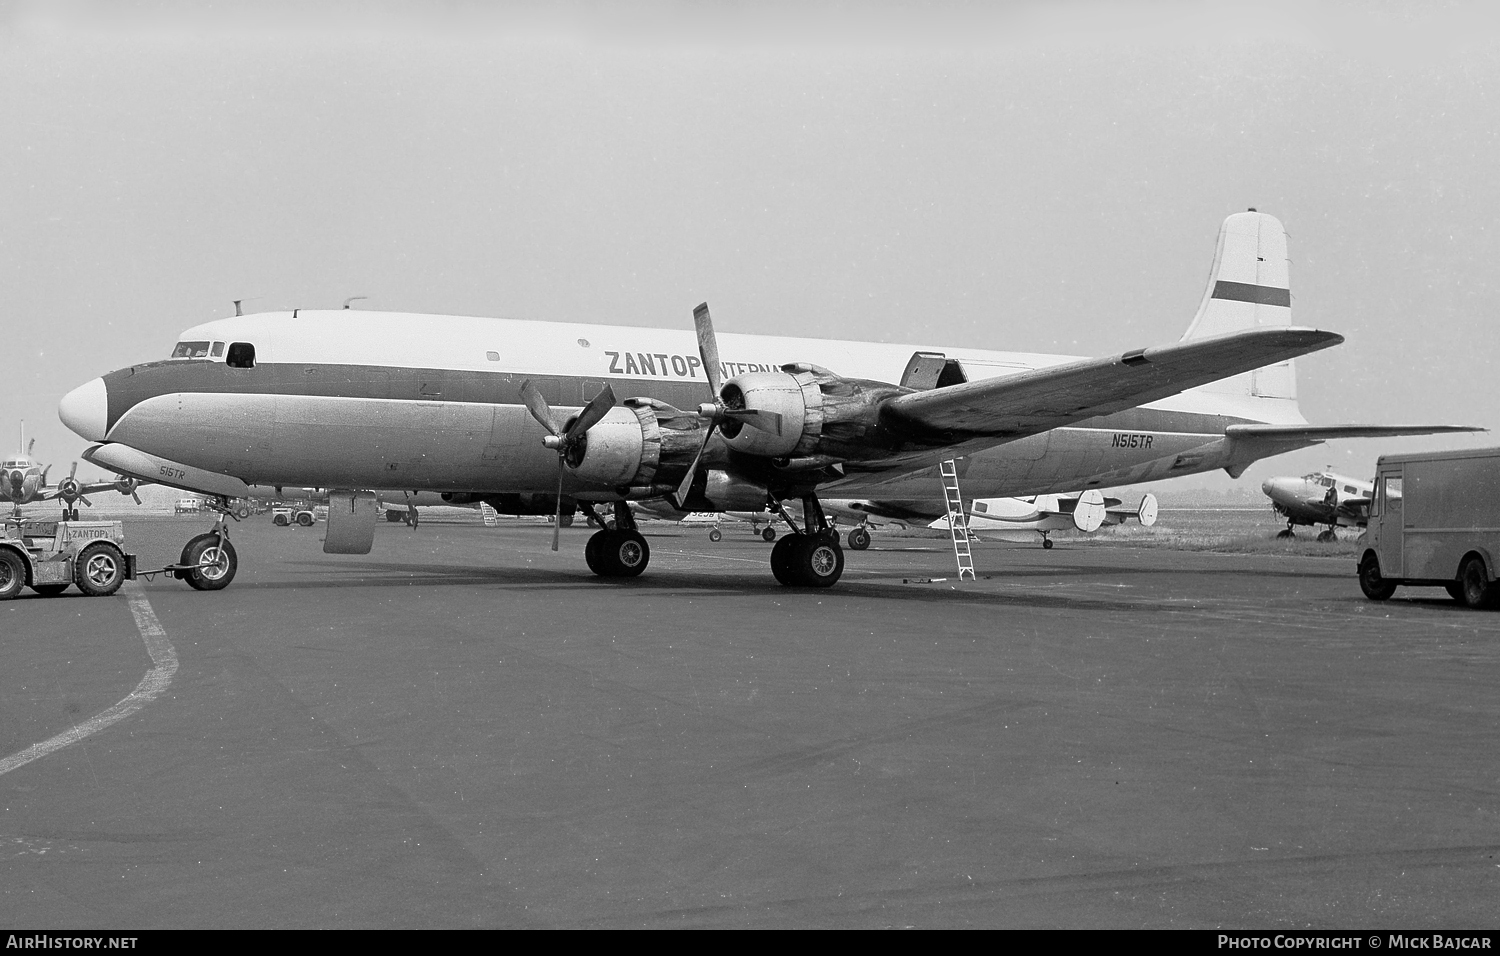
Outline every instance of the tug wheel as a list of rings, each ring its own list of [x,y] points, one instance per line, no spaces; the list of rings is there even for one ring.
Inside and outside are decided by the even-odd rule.
[[[83,593],[89,596],[109,596],[116,592],[123,583],[125,574],[125,558],[116,546],[108,542],[95,542],[84,548],[77,557],[74,568],[74,582]]]
[[[0,600],[6,600],[16,597],[25,585],[26,569],[22,559],[12,551],[0,549]]]

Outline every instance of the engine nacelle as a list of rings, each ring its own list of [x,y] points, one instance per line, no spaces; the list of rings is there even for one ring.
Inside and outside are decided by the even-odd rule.
[[[781,415],[781,435],[730,418],[720,426],[720,432],[734,451],[772,458],[814,458],[820,456],[844,459],[884,455],[878,403],[889,397],[912,390],[886,383],[846,378],[814,365],[792,364],[773,372],[752,372],[734,377],[721,388],[721,400],[728,409],[753,409]]]
[[[131,478],[119,477],[113,484],[113,489],[123,496],[132,496],[139,486],[139,480]]]
[[[781,415],[781,431],[780,435],[730,419],[720,425],[720,432],[730,447],[740,452],[770,457],[788,457],[807,452],[799,450],[804,443],[816,441],[822,430],[822,396],[815,373],[808,371],[799,372],[776,371],[772,372],[749,372],[730,379],[721,389],[720,397],[728,409],[754,409]]]
[[[650,399],[632,398],[611,409],[568,453],[566,463],[571,473],[583,480],[616,487],[647,488],[661,483],[674,484],[680,480],[701,446],[705,425],[698,416]]]

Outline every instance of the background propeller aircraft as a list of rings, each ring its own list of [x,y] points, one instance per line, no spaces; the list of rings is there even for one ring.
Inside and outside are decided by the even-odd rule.
[[[840,578],[845,557],[819,497],[928,498],[937,486],[936,465],[963,457],[965,484],[983,496],[1041,494],[1137,483],[1222,468],[1237,477],[1254,460],[1354,433],[1419,434],[1456,429],[1445,426],[1308,426],[1297,406],[1292,358],[1341,343],[1337,333],[1291,326],[1285,231],[1276,219],[1251,211],[1225,220],[1209,283],[1196,316],[1180,341],[1096,358],[752,335],[716,335],[706,303],[693,311],[696,341],[679,330],[333,310],[245,315],[189,328],[169,359],[137,365],[86,383],[64,397],[58,411],[67,426],[94,443],[84,457],[113,470],[216,496],[243,496],[247,481],[333,487],[325,551],[365,553],[374,539],[373,488],[392,486],[477,496],[503,512],[522,496],[544,496],[564,512],[569,498],[599,525],[598,507],[613,506],[615,522],[589,538],[585,561],[601,577],[633,577],[647,567],[650,546],[636,528],[629,502],[659,499],[682,511],[773,511],[795,529],[772,548],[771,571],[783,585],[829,586]],[[801,501],[801,526],[783,509],[786,501]],[[385,344],[394,336],[407,343],[399,360]]]
[[[1273,511],[1287,519],[1287,527],[1277,534],[1277,538],[1292,538],[1297,525],[1327,525],[1326,529],[1316,537],[1319,542],[1335,541],[1337,527],[1366,527],[1374,483],[1336,474],[1330,471],[1313,473],[1300,477],[1273,477],[1263,482],[1262,491],[1272,500]]]
[[[1052,549],[1051,531],[1076,530],[1091,534],[1103,526],[1121,524],[1133,517],[1146,527],[1154,525],[1158,510],[1157,500],[1153,494],[1145,494],[1134,509],[1123,507],[1122,499],[1104,496],[1099,490],[1089,490],[1077,495],[1045,495],[1005,498],[974,499],[966,515],[969,533],[988,532],[986,536],[1010,540],[1028,540],[1033,533],[1039,535],[1043,549]],[[947,529],[948,518],[943,515],[928,526]]]
[[[17,453],[0,463],[0,500],[11,502],[11,517],[18,515],[20,506],[36,501],[62,500],[63,520],[78,520],[76,503],[81,500],[86,506],[93,507],[86,495],[104,491],[113,491],[132,497],[138,505],[141,498],[135,493],[141,482],[132,478],[121,477],[111,482],[84,483],[76,479],[78,462],[74,460],[67,477],[54,486],[47,486],[47,476],[52,466],[44,466],[30,458],[35,442],[34,438],[29,444],[25,438],[25,428],[22,422],[20,429],[20,442]]]

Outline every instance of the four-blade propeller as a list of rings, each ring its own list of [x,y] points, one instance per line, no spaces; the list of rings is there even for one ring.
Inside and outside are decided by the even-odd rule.
[[[694,323],[700,355],[713,401],[698,406],[698,414],[709,421],[703,441],[676,492],[674,506],[683,510],[701,460],[711,440],[714,431],[728,421],[734,421],[778,435],[782,434],[782,417],[779,413],[731,406],[722,399],[721,366],[716,338],[708,306],[706,301],[694,309]]]
[[[552,551],[558,551],[563,508],[563,485],[566,465],[575,467],[581,463],[586,450],[587,432],[605,416],[616,403],[613,391],[608,384],[568,423],[559,423],[545,398],[529,379],[521,384],[520,393],[529,412],[549,433],[543,440],[544,446],[558,451],[557,513],[555,517]]]

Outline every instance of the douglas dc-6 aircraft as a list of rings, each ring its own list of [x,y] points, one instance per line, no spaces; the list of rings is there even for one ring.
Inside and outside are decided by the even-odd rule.
[[[793,529],[772,548],[771,570],[783,585],[830,586],[842,574],[844,555],[818,498],[930,499],[940,461],[962,457],[965,489],[986,497],[1052,493],[1141,482],[1222,468],[1236,476],[1258,459],[1342,436],[1432,433],[1454,428],[1308,425],[1297,408],[1292,358],[1340,343],[1336,333],[1291,326],[1286,235],[1278,219],[1251,211],[1225,220],[1208,286],[1196,316],[1180,341],[1099,358],[751,335],[716,336],[706,304],[695,310],[696,337],[680,330],[336,310],[274,312],[215,320],[184,331],[172,357],[111,372],[68,393],[58,406],[62,422],[95,445],[84,456],[108,469],[213,496],[244,496],[247,482],[334,488],[324,551],[366,554],[375,533],[372,487],[443,491],[515,514],[614,505],[615,525],[590,537],[585,561],[601,577],[628,577],[645,570],[650,552],[626,502],[662,498],[683,511],[774,510]],[[780,504],[800,499],[805,523],[799,528]]]

